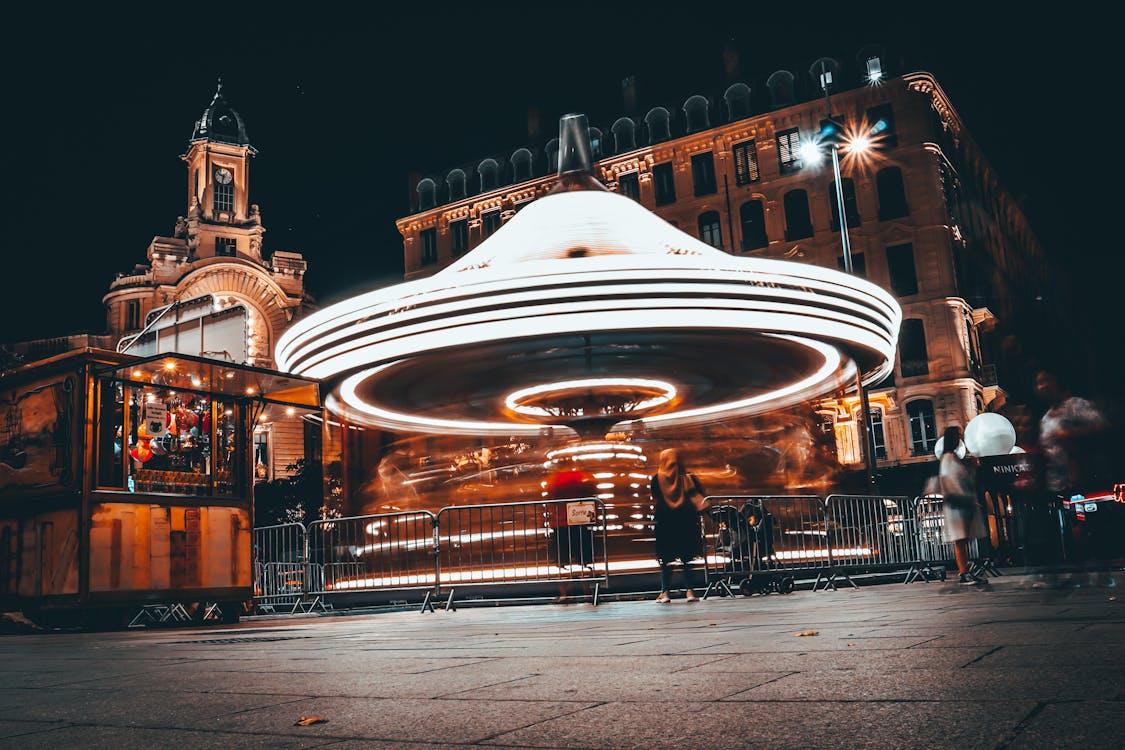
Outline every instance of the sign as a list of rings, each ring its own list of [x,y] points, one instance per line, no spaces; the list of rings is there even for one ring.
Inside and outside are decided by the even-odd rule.
[[[145,403],[144,408],[143,419],[149,436],[157,436],[162,435],[166,432],[167,418],[167,410],[166,406],[163,402],[155,401]]]
[[[567,524],[571,526],[593,524],[597,519],[596,504],[591,501],[584,501],[582,502],[570,502],[566,504],[567,517]]]

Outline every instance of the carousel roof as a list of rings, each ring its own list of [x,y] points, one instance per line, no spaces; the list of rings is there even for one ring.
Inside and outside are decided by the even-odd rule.
[[[283,369],[334,383],[327,405],[355,421],[394,430],[509,435],[536,433],[546,425],[605,430],[615,423],[642,420],[649,429],[743,416],[819,398],[854,383],[857,368],[866,384],[881,380],[893,367],[901,310],[891,294],[864,279],[808,264],[729,255],[672,226],[630,198],[598,188],[583,166],[581,142],[573,159],[563,147],[558,190],[527,205],[478,247],[433,276],[366,293],[319,311],[295,325],[278,343],[276,358]],[[574,122],[563,121],[563,141],[574,140]]]

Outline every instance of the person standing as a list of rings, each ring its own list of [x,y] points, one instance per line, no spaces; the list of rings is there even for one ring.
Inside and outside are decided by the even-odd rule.
[[[547,523],[553,533],[555,557],[560,571],[575,565],[585,567],[593,564],[593,542],[591,525],[597,519],[589,519],[589,523],[581,525],[571,525],[568,518],[568,501],[581,500],[592,501],[597,497],[596,481],[592,474],[581,470],[572,457],[562,461],[557,471],[546,480],[545,489],[549,502],[547,506]],[[560,604],[568,602],[568,583],[564,580],[559,582],[559,594],[555,601]]]
[[[973,474],[965,461],[957,456],[956,450],[961,441],[960,427],[952,426],[945,429],[938,474],[940,491],[943,497],[944,527],[944,540],[953,542],[955,558],[959,574],[959,583],[969,585],[982,583],[982,579],[975,576],[970,572],[969,542],[986,535],[982,513],[977,498]]]
[[[1044,460],[1046,489],[1066,500],[1073,494],[1103,488],[1095,486],[1098,481],[1108,481],[1099,476],[1100,461],[1105,449],[1098,441],[1108,430],[1108,423],[1102,414],[1090,401],[1071,395],[1060,383],[1057,377],[1049,371],[1040,371],[1036,377],[1036,391],[1048,407],[1039,424],[1039,441]]]
[[[661,573],[661,592],[656,601],[662,603],[671,602],[671,564],[678,559],[681,563],[686,602],[698,602],[694,589],[694,573],[690,561],[702,555],[702,542],[698,516],[706,507],[705,495],[696,477],[685,470],[675,449],[666,449],[660,453],[657,473],[651,477],[650,487],[654,508],[656,554]]]

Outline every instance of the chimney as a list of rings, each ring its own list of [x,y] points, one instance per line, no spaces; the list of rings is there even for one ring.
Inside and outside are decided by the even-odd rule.
[[[636,79],[634,75],[629,75],[621,81],[622,92],[625,114],[635,113],[637,104],[636,89]]]
[[[588,124],[586,114],[566,114],[560,120],[559,176],[573,172],[591,173],[593,163]]]

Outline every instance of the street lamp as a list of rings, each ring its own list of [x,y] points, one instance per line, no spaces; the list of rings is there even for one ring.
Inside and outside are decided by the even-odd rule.
[[[822,121],[818,140],[801,144],[801,157],[806,163],[817,164],[821,158],[821,142],[827,145],[832,163],[844,268],[845,273],[854,275],[854,270],[845,207],[839,155],[840,147],[845,137],[845,129],[842,122],[833,118],[830,96],[837,65],[831,58],[820,58],[812,66],[809,73],[816,77],[825,95],[826,117]],[[870,418],[870,408],[867,391],[862,381],[862,373],[857,367],[856,376],[856,388],[861,400],[862,419],[858,421],[862,426],[861,444],[862,444],[869,490],[878,493],[878,485],[875,474],[875,454]],[[878,124],[867,132],[857,135],[846,142],[850,152],[858,154],[869,149],[871,145],[869,136],[881,129]]]

